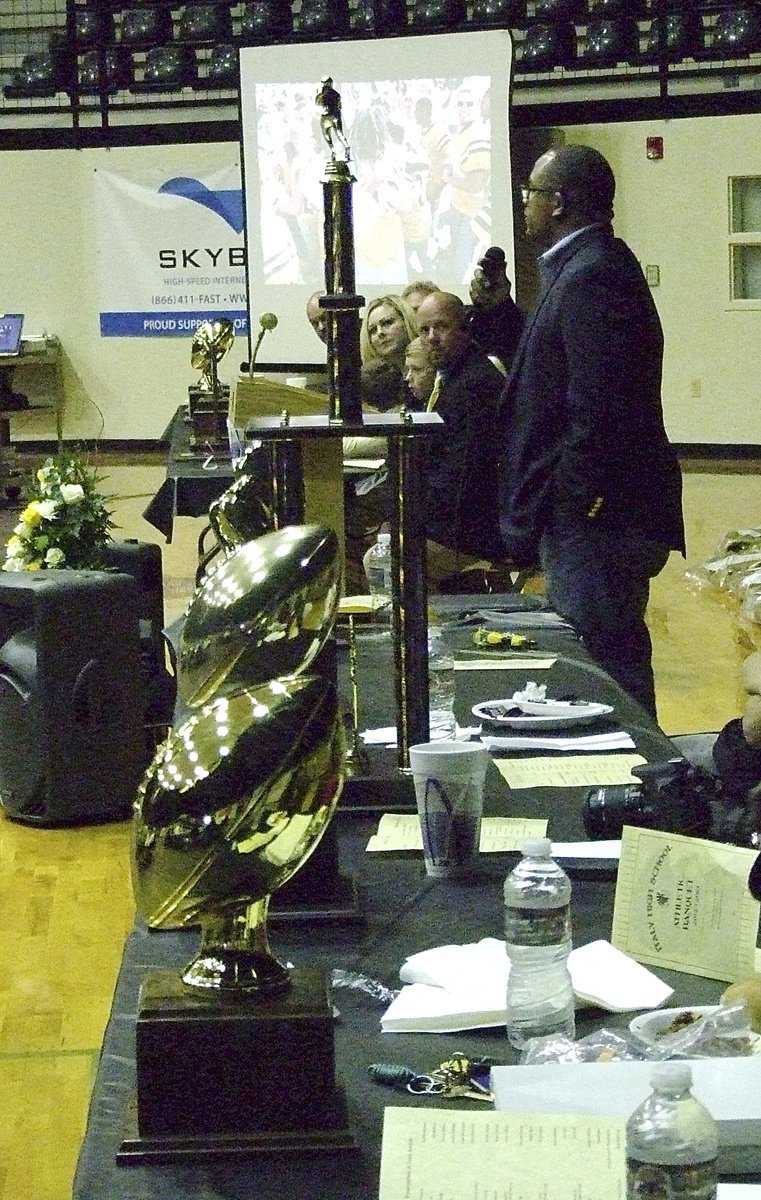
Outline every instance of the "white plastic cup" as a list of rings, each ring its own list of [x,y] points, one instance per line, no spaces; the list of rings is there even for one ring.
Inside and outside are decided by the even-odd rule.
[[[478,743],[437,741],[410,746],[410,762],[415,788],[418,813],[420,819],[426,873],[435,878],[456,878],[467,874],[473,869],[479,852],[484,786],[490,751]]]

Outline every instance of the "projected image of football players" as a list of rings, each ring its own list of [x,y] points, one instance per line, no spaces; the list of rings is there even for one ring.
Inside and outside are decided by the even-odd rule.
[[[467,284],[480,257],[491,242],[490,211],[491,148],[488,116],[490,77],[475,75],[447,79],[417,78],[335,82],[341,96],[343,128],[348,140],[354,177],[353,206],[357,285],[401,288],[415,278],[431,275],[451,286]],[[267,283],[283,282],[295,272],[296,283],[311,283],[322,274],[322,184],[327,154],[314,101],[319,84],[306,82],[290,84],[256,84],[261,254]]]

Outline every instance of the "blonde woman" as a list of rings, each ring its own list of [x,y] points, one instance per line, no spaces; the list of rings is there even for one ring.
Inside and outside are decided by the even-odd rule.
[[[387,295],[371,301],[367,308],[360,330],[360,352],[363,365],[378,358],[392,362],[403,372],[406,347],[418,334],[417,323],[414,313],[400,297],[395,295]]]

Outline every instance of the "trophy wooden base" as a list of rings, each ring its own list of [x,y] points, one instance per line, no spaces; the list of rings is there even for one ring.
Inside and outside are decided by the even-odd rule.
[[[188,408],[192,430],[190,440],[192,446],[204,445],[208,444],[212,446],[228,444],[227,420],[230,400],[230,389],[228,385],[219,385],[216,396],[194,384],[188,390]]]
[[[364,919],[357,882],[353,877],[336,876],[330,883],[329,895],[321,888],[317,895],[304,888],[296,888],[290,892],[287,884],[275,893],[268,914],[268,924],[276,926],[281,923],[309,920],[319,922],[335,922],[345,924],[359,923]]]
[[[315,850],[292,878],[272,895],[267,919],[272,925],[285,921],[303,920],[353,923],[363,919],[355,878],[340,875],[336,821],[335,816]]]
[[[116,1161],[128,1163],[302,1150],[353,1151],[357,1149],[348,1121],[344,1093],[335,1080],[332,1009],[325,972],[314,967],[291,971],[291,988],[283,995],[268,997],[239,996],[186,987],[174,971],[149,973],[142,985],[136,1032],[137,1093],[125,1116],[125,1133]]]

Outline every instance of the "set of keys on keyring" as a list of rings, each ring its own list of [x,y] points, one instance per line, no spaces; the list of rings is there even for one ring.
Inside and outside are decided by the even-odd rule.
[[[440,1096],[444,1099],[465,1099],[492,1102],[493,1096],[488,1086],[480,1081],[479,1076],[487,1076],[493,1063],[491,1059],[483,1058],[471,1060],[461,1052],[457,1052],[449,1059],[442,1063],[429,1074],[419,1074],[409,1067],[391,1063],[375,1063],[368,1066],[369,1073],[374,1082],[407,1091],[415,1095]]]

